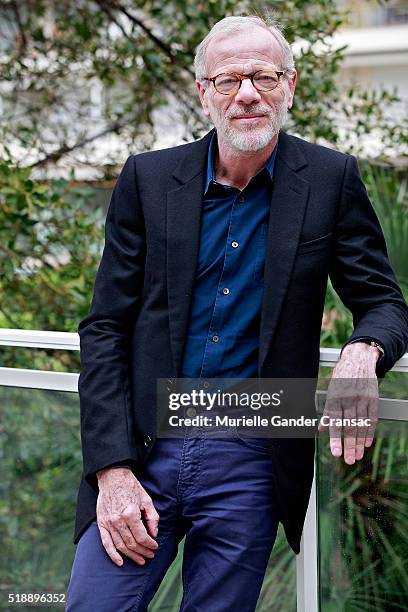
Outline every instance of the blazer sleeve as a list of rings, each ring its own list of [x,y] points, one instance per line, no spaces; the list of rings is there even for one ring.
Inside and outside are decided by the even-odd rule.
[[[345,169],[329,273],[334,288],[345,305],[352,312],[354,331],[348,342],[361,336],[372,337],[384,348],[384,356],[377,361],[376,374],[380,379],[407,350],[408,338],[408,308],[389,261],[385,240],[380,224],[361,178],[356,158],[348,154]]]
[[[132,327],[140,304],[143,284],[146,246],[144,220],[138,197],[134,156],[129,156],[114,187],[106,218],[104,249],[95,280],[93,295],[89,313],[79,324],[81,370],[79,378],[79,388],[81,423],[81,437],[84,477],[89,484],[97,489],[96,472],[110,465],[125,462],[133,466],[137,466],[139,456],[135,444],[132,420],[129,375],[129,343]]]

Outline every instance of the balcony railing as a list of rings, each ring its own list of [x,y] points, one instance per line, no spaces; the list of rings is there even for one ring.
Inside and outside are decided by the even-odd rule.
[[[317,455],[315,463],[315,475],[301,543],[301,552],[296,558],[297,611],[301,612],[315,612],[321,609],[321,584],[319,584],[319,556],[319,497],[318,492],[319,480],[316,476],[319,460]],[[5,367],[0,367],[0,387],[12,387],[26,389],[34,389],[77,393],[79,373],[65,373]],[[79,350],[79,336],[74,333],[4,329],[0,329],[0,345],[38,349]],[[380,398],[379,409],[379,422],[383,421],[404,424],[408,422],[408,400],[405,396],[403,399]],[[337,363],[340,349],[320,348],[320,366],[331,368]],[[408,373],[408,352],[394,365],[393,372]]]

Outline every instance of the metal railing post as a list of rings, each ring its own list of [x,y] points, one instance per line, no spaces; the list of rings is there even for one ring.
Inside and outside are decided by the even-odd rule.
[[[315,456],[314,475],[307,513],[305,519],[304,527],[300,547],[300,552],[296,557],[297,591],[297,612],[318,612],[319,608],[318,601],[318,539],[317,516],[317,499],[316,476],[316,454]]]

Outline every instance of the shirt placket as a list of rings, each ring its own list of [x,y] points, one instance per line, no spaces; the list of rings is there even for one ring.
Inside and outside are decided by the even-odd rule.
[[[225,342],[223,334],[226,310],[228,310],[228,296],[234,289],[234,282],[232,269],[237,266],[237,262],[236,258],[240,256],[239,246],[241,241],[240,231],[239,212],[238,207],[244,199],[239,193],[234,199],[231,210],[222,271],[219,280],[210,325],[208,330],[201,369],[200,378],[215,377],[221,368],[221,362],[224,350],[223,342]]]

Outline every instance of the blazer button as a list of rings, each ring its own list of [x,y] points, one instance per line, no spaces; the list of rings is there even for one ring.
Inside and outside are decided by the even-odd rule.
[[[152,444],[152,437],[151,439],[150,435],[145,435],[144,440],[144,444],[147,448],[148,447]]]
[[[166,391],[170,392],[172,391],[174,387],[174,382],[176,382],[172,379],[166,379],[166,383],[167,383],[165,386]]]

